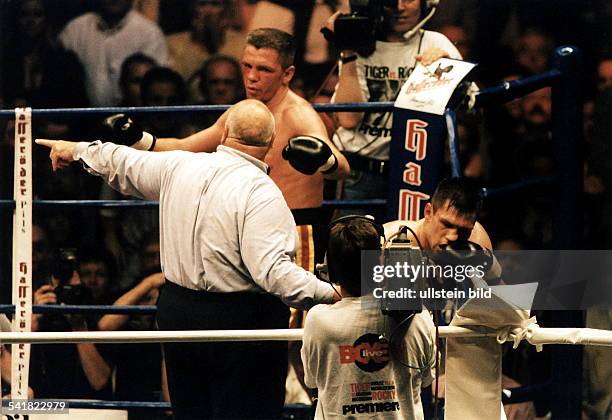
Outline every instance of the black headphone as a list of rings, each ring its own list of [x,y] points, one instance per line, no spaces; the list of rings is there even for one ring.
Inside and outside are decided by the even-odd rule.
[[[369,223],[373,227],[374,227],[384,244],[385,239],[385,235],[383,226],[377,223],[372,215],[348,215],[337,218],[329,223],[327,228],[328,232],[328,237],[335,225],[348,222],[352,220],[362,220]]]
[[[371,215],[347,215],[336,218],[327,225],[327,237],[329,237],[334,226],[340,223],[346,223],[352,220],[361,220],[370,224],[376,231],[381,240],[381,249],[386,239],[383,226],[376,222],[374,217]],[[317,264],[315,268],[319,278],[331,284],[329,277],[329,270],[327,258],[327,251],[322,264]]]

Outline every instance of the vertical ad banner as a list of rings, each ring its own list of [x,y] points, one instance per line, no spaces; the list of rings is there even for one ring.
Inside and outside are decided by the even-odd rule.
[[[13,222],[12,295],[12,302],[15,306],[15,313],[13,321],[13,330],[17,332],[31,332],[32,304],[32,160],[32,121],[30,108],[15,108],[15,156],[14,179],[14,192],[15,208]],[[12,345],[11,380],[11,398],[16,399],[27,399],[30,350],[30,344],[20,343]]]
[[[427,66],[418,65],[403,86],[394,105],[392,136],[390,155],[389,194],[387,201],[387,219],[417,220],[422,217],[425,204],[429,199],[437,184],[443,176],[443,162],[447,133],[444,111],[456,88],[476,64],[443,58]]]

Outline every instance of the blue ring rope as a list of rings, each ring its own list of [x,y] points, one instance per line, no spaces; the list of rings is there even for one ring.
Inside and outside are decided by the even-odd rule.
[[[159,201],[129,200],[33,200],[33,206],[43,208],[66,207],[114,208],[151,208],[158,207]],[[326,208],[361,208],[369,206],[378,207],[386,206],[386,199],[361,199],[359,200],[324,200],[322,206]],[[14,208],[16,203],[12,200],[0,200],[0,208]]]
[[[552,84],[561,77],[560,70],[554,69],[540,74],[502,83],[482,90],[476,94],[475,107],[483,107],[495,103],[502,103]],[[121,113],[137,114],[160,113],[207,112],[221,113],[228,109],[230,105],[184,105],[168,107],[116,107],[80,108],[32,109],[32,115],[38,117],[52,117],[65,116],[69,114],[90,115],[103,115]],[[378,111],[393,111],[393,102],[366,102],[364,103],[352,103],[312,104],[315,110],[322,112]],[[14,119],[14,110],[0,110],[0,118]]]
[[[111,208],[155,208],[160,204],[156,201],[132,200],[33,200],[33,206],[42,208],[69,207]],[[494,188],[483,188],[483,195],[485,198],[494,196],[508,192],[512,192],[524,188],[541,184],[551,183],[557,180],[557,177],[536,177],[505,186]],[[386,199],[365,199],[361,200],[323,200],[323,207],[328,208],[361,208],[369,206],[374,207],[382,207],[386,205]],[[0,209],[5,208],[14,208],[16,203],[12,200],[0,200]]]

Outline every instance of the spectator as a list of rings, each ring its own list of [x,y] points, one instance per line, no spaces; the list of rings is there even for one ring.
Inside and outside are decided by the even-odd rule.
[[[204,104],[218,105],[229,104],[233,104],[245,98],[245,95],[241,71],[240,64],[235,58],[224,55],[215,55],[206,60],[199,73],[200,77],[199,89],[204,99]]]
[[[473,38],[476,29],[478,9],[479,5],[477,0],[440,0],[439,4],[435,13],[431,20],[427,23],[426,28],[430,28],[435,31],[443,33],[449,37],[442,28],[449,26],[462,28],[469,38]],[[464,57],[466,57],[460,47],[458,48]]]
[[[38,398],[85,398],[108,399],[111,395],[111,380],[112,366],[109,355],[108,346],[98,345],[91,343],[80,343],[76,344],[66,344],[38,345],[32,347],[30,374],[30,383]],[[88,299],[80,281],[78,273],[74,268],[75,262],[73,253],[66,251],[55,258],[55,262],[63,261],[62,265],[54,270],[50,283],[40,286],[34,293],[34,304],[57,304],[61,302],[76,304],[88,303]],[[95,328],[95,324],[89,323],[81,314],[33,314],[32,331],[86,331]]]
[[[84,84],[84,72],[75,54],[65,50],[52,38],[47,23],[47,11],[43,0],[26,0],[12,3],[9,12],[17,27],[12,40],[6,40],[2,68],[4,98],[9,104],[20,99],[24,99],[29,107],[78,107],[87,106]]]
[[[554,46],[554,42],[552,38],[544,32],[537,29],[527,29],[521,35],[514,51],[516,63],[529,74],[535,74],[543,72],[549,68],[549,60],[552,54]]]
[[[142,106],[141,95],[141,83],[144,76],[148,71],[157,66],[156,60],[142,53],[135,53],[125,59],[121,66],[121,70],[119,82],[122,97],[121,102],[117,105],[128,107],[135,107]]]
[[[612,58],[603,58],[599,63],[597,67],[598,87],[599,91],[603,91],[608,88],[612,87]]]
[[[185,31],[170,35],[167,38],[173,69],[179,73],[188,82],[192,80],[204,62],[210,55],[219,53],[231,56],[237,59],[241,58],[244,45],[244,35],[228,26],[229,19],[228,10],[231,0],[193,0],[191,7],[192,18],[190,31]]]
[[[121,96],[119,85],[120,67],[124,60],[129,56],[137,52],[141,52],[150,56],[162,65],[168,63],[168,52],[161,30],[154,24],[135,11],[131,10],[132,0],[99,0],[97,11],[84,14],[70,21],[60,34],[59,39],[65,47],[76,54],[85,68],[87,93],[92,106],[111,106],[120,102]]]
[[[451,25],[446,25],[441,27],[438,31],[444,35],[454,44],[464,60],[468,60],[468,61],[472,58],[471,49],[472,42],[467,33],[461,26]]]
[[[97,304],[104,305],[111,304],[115,299],[117,294],[116,289],[116,272],[113,255],[106,251],[101,251],[94,249],[89,249],[80,253],[77,269],[80,278],[81,284],[91,292],[92,300],[92,304]]]
[[[233,104],[245,98],[245,94],[240,63],[232,57],[224,55],[215,55],[206,60],[198,75],[199,83],[199,91],[203,100],[203,104],[212,105],[218,105]],[[218,114],[208,112],[201,114],[194,115],[193,124],[200,129],[204,129],[209,127],[218,119]]]
[[[144,76],[141,83],[141,100],[143,106],[151,107],[174,106],[187,104],[187,89],[184,81],[178,73],[166,67],[155,67],[148,71]],[[183,114],[175,115],[164,113],[153,115],[151,114],[141,119],[145,128],[157,137],[182,137],[190,135],[194,132],[192,128],[186,122],[187,115]]]

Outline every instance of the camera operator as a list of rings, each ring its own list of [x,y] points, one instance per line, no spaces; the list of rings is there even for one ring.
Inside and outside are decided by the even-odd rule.
[[[342,300],[332,305],[317,305],[309,311],[304,328],[302,358],[304,365],[306,386],[318,389],[319,402],[316,409],[315,418],[333,418],[356,417],[356,413],[367,413],[367,418],[402,419],[423,419],[423,409],[420,398],[421,388],[429,386],[433,379],[431,369],[435,359],[435,335],[433,323],[428,311],[417,313],[409,323],[403,321],[398,324],[394,318],[382,314],[380,302],[361,289],[361,251],[380,249],[382,228],[363,216],[346,216],[332,222],[328,241],[327,260],[330,281],[339,283]]]
[[[461,55],[452,43],[442,34],[419,29],[417,25],[424,20],[430,0],[371,0],[350,3],[369,3],[363,14],[370,14],[369,19],[376,22],[374,26],[375,41],[350,48],[342,44],[351,39],[351,34],[344,34],[345,15],[333,14],[324,30],[335,30],[333,36],[341,53],[340,77],[332,102],[367,102],[394,101],[402,86],[418,62],[427,65],[443,57],[461,59]],[[335,114],[339,127],[333,139],[336,145],[346,156],[351,166],[351,174],[344,182],[344,199],[387,198],[387,176],[392,124],[392,112],[341,112]],[[358,37],[366,31],[353,31],[352,37]],[[383,19],[379,22],[375,21],[381,12]]]
[[[97,346],[92,343],[81,343],[77,344],[57,344],[32,346],[32,351],[30,377],[32,386],[38,398],[95,398],[106,399],[110,397],[111,385],[110,380],[112,369],[110,364],[104,356],[103,346]],[[91,303],[91,292],[82,285],[77,269],[76,249],[62,248],[56,254],[51,280],[34,291],[34,305],[65,304],[84,304]],[[33,314],[32,331],[88,331],[90,327],[85,317],[80,314]]]

